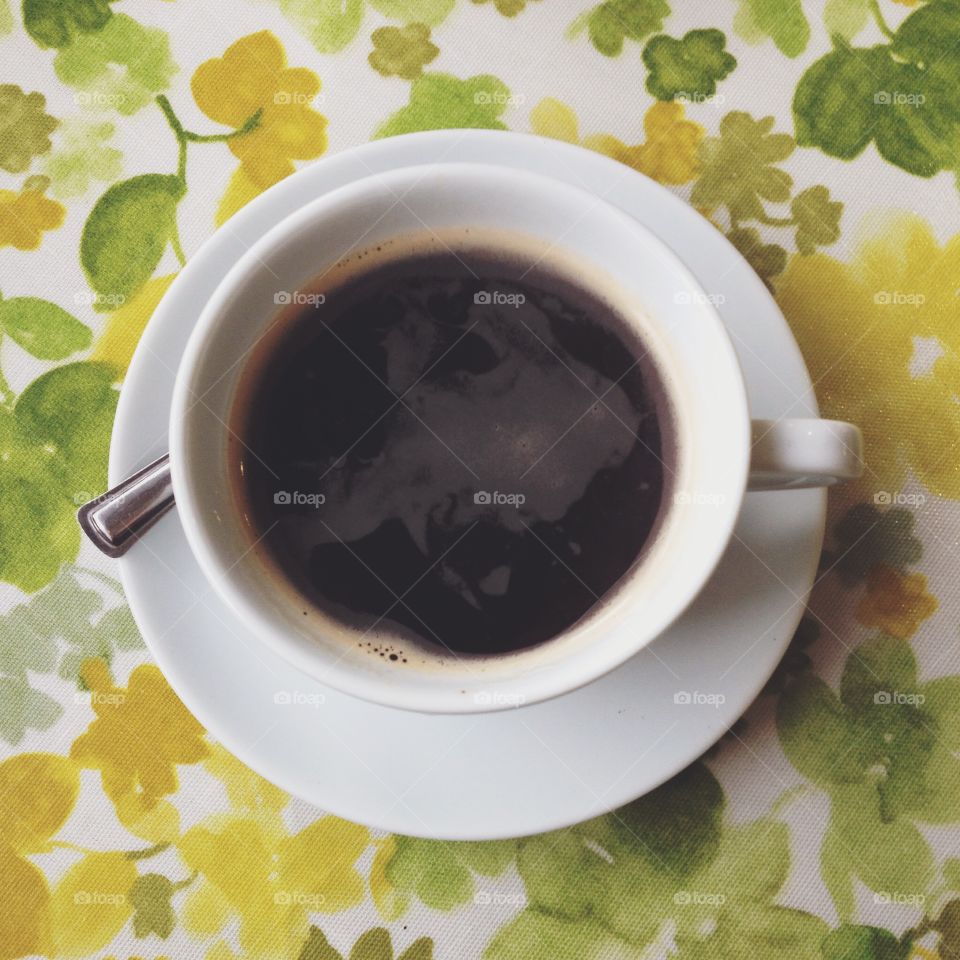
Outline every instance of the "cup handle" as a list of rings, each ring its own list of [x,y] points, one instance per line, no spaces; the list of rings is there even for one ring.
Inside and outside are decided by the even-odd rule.
[[[855,425],[841,421],[818,419],[752,420],[752,449],[748,490],[794,489],[827,486],[845,480],[858,478],[863,472],[861,432]]]

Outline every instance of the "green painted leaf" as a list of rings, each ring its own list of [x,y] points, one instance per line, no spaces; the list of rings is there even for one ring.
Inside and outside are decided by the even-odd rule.
[[[449,14],[455,6],[457,0],[369,0],[370,6],[388,18],[398,20],[407,23],[417,22],[424,23],[431,27],[439,25]]]
[[[611,933],[596,921],[572,922],[548,915],[526,911],[498,931],[483,954],[484,960],[581,960],[607,958],[611,960],[639,960],[642,953]]]
[[[715,930],[704,939],[678,938],[679,953],[674,955],[679,960],[765,960],[821,960],[820,945],[828,929],[827,924],[818,917],[801,911],[782,907],[747,903],[742,905],[738,911],[725,911],[717,922]]]
[[[61,48],[69,45],[77,35],[102,29],[112,16],[109,0],[23,0],[23,17],[26,30],[39,46]]]
[[[165,876],[155,873],[146,873],[137,877],[128,894],[134,913],[132,922],[135,936],[142,939],[154,933],[163,939],[169,938],[177,922],[170,900],[175,890],[173,883]]]
[[[83,229],[80,248],[81,263],[94,290],[109,302],[120,297],[128,299],[151,277],[176,230],[176,208],[185,191],[185,184],[175,175],[147,174],[115,184],[99,199],[91,212]]]
[[[111,368],[104,364],[84,362],[59,367],[34,380],[18,398],[13,413],[0,413],[0,578],[32,593],[54,579],[62,563],[75,559],[79,546],[79,530],[75,518],[78,493],[105,489],[107,452],[117,397]]]
[[[712,96],[716,91],[717,82],[725,78],[737,65],[736,59],[725,51],[726,36],[719,29],[691,30],[680,40],[662,34],[649,41],[642,54],[643,62],[650,71],[646,83],[647,90],[660,100],[668,101],[676,98],[693,99]]]
[[[824,21],[828,34],[832,36],[837,35],[849,41],[865,27],[870,20],[869,0],[828,0],[824,12]]]
[[[167,89],[178,68],[171,55],[169,37],[162,29],[144,26],[125,14],[114,14],[100,32],[80,35],[70,45],[59,51],[54,60],[54,70],[61,81],[82,91],[77,97],[78,102],[101,110],[110,108],[127,117],[148,105],[152,105],[156,94]]]
[[[815,253],[817,246],[834,244],[840,238],[840,220],[844,204],[838,201],[832,201],[827,187],[818,185],[807,189],[796,195],[791,202],[791,212],[796,225],[796,241],[799,252],[805,255]]]
[[[876,110],[875,95],[882,89],[889,74],[889,58],[885,46],[859,50],[842,43],[833,51],[814,63],[804,74],[796,90],[793,103],[797,144],[801,146],[817,146],[829,155],[851,160],[863,151],[873,136]]]
[[[309,934],[298,956],[298,960],[343,960],[342,955],[330,945],[325,935],[320,928],[314,926],[310,928]]]
[[[846,587],[853,586],[863,581],[873,565],[884,564],[902,572],[919,561],[924,553],[922,543],[914,534],[915,517],[908,509],[897,507],[882,512],[871,504],[858,504],[845,513],[833,530],[836,546],[831,556],[831,566]]]
[[[15,746],[21,742],[28,730],[47,730],[63,715],[63,709],[57,701],[44,692],[32,688],[27,680],[13,677],[0,677],[0,738]]]
[[[364,14],[365,0],[278,0],[282,12],[315,47],[320,53],[335,53],[346,47],[358,33]]]
[[[422,937],[413,942],[409,948],[400,955],[396,960],[433,960],[433,950],[434,944],[432,939],[427,937]]]
[[[662,29],[664,19],[670,14],[670,8],[666,0],[606,0],[587,13],[585,23],[590,39],[596,49],[605,56],[612,57],[618,56],[622,51],[625,40],[641,41]],[[581,21],[579,17],[571,29],[574,33],[579,31]]]
[[[512,841],[476,843],[455,843],[397,836],[395,853],[385,867],[387,878],[396,889],[416,894],[426,905],[435,909],[447,911],[470,900],[474,893],[474,875],[496,876],[502,873],[514,858],[516,847]]]
[[[867,927],[852,923],[845,923],[827,933],[822,946],[823,960],[905,960],[909,951],[909,944],[903,944],[888,930],[882,930],[878,927]]]
[[[349,955],[349,960],[393,960],[393,948],[389,932],[384,927],[370,929],[366,932],[356,941]]]
[[[92,342],[91,330],[66,311],[51,302],[30,297],[0,300],[0,330],[38,359],[60,360],[89,347]]]
[[[740,0],[741,5],[734,21],[734,27],[738,34],[749,43],[757,43],[768,37],[773,39],[778,49],[788,57],[796,57],[805,50],[810,36],[810,27],[802,8],[801,0]]]
[[[820,784],[840,784],[860,781],[862,777],[861,765],[848,753],[854,734],[840,700],[823,680],[810,674],[799,678],[787,688],[777,705],[777,728],[782,748],[793,766],[803,775]]]
[[[12,32],[14,25],[14,21],[9,4],[9,0],[0,0],[0,36],[6,35]]]
[[[423,74],[412,82],[409,103],[394,114],[377,129],[374,137],[379,138],[417,131],[456,128],[472,128],[507,129],[499,118],[510,103],[510,91],[502,81],[491,75],[479,75],[463,80],[445,73],[432,72]]]

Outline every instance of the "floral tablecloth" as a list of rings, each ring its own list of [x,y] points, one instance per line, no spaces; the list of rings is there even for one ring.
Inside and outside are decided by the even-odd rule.
[[[0,0],[0,756],[0,956],[98,957],[601,960],[678,955],[686,960],[882,960],[960,957],[960,540],[960,249],[957,172],[960,167],[960,2],[956,0],[604,0],[174,0]],[[126,368],[143,327],[179,269],[214,230],[250,199],[306,163],[365,140],[439,127],[507,128],[584,144],[668,185],[726,234],[773,290],[804,351],[824,413],[861,424],[868,448],[864,480],[831,495],[826,549],[810,609],[776,675],[746,715],[710,753],[660,789],[611,815],[556,833],[507,842],[456,844],[385,835],[296,802],[230,757],[177,700],[142,644],[111,565],[79,541],[75,507],[103,490],[111,424]]]

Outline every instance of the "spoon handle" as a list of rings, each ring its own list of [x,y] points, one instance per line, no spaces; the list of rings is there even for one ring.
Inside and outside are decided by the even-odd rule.
[[[82,530],[98,549],[109,557],[121,557],[137,539],[174,505],[169,455],[165,454],[105,493],[83,505],[78,511],[77,518]]]

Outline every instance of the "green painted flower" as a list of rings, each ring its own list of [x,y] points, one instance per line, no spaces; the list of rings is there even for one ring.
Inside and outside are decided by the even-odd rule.
[[[824,186],[819,185],[807,189],[796,195],[791,202],[791,211],[796,228],[796,244],[800,253],[806,255],[814,253],[818,246],[834,244],[840,237],[840,220],[843,208],[843,203],[831,200],[829,190]]]
[[[507,17],[513,17],[520,13],[525,9],[527,2],[532,2],[532,0],[492,0],[493,3],[499,13]],[[492,1],[490,0],[471,0],[476,4],[484,4]]]
[[[757,228],[734,228],[726,234],[727,238],[746,260],[768,287],[772,291],[772,279],[785,271],[787,263],[787,251],[778,244],[765,244]]]
[[[693,205],[710,211],[726,206],[734,227],[742,220],[760,220],[766,215],[762,201],[785,202],[791,198],[792,177],[775,166],[793,153],[794,141],[789,134],[771,132],[776,120],[771,116],[756,121],[747,113],[736,111],[725,114],[720,123],[720,136],[706,139],[701,147],[702,172],[694,187],[691,199]]]
[[[122,152],[108,145],[115,132],[115,126],[108,122],[90,124],[80,120],[72,120],[64,124],[58,146],[46,161],[43,169],[45,174],[51,181],[51,193],[61,200],[86,193],[93,181],[108,183],[120,177],[122,165]]]
[[[21,87],[11,84],[1,84],[0,89],[0,168],[12,173],[22,173],[30,167],[33,157],[49,152],[51,148],[50,134],[58,125],[58,121],[45,112],[46,98],[39,92],[26,93]]]
[[[169,38],[162,29],[143,26],[125,14],[116,14],[99,32],[83,34],[58,53],[54,61],[55,72],[61,81],[82,91],[75,96],[80,104],[98,110],[112,109],[125,116],[131,115],[153,101],[155,94],[169,87],[171,78],[179,69],[171,57]]]
[[[834,527],[835,548],[824,556],[824,565],[835,571],[845,585],[852,586],[864,580],[873,567],[882,564],[902,572],[906,568],[919,562],[923,553],[922,542],[913,535],[915,517],[910,511],[899,506],[882,512],[871,504],[858,504],[847,511]]]
[[[783,822],[763,819],[734,826],[723,826],[724,793],[709,770],[698,762],[663,786],[614,813],[568,829],[519,841],[518,868],[525,884],[529,907],[497,933],[484,954],[486,960],[581,960],[585,957],[638,958],[669,927],[682,957],[787,960],[820,958],[818,949],[827,927],[819,918],[773,905],[774,899],[787,878],[790,862],[788,829]]]
[[[517,847],[513,841],[473,842],[455,843],[397,836],[395,852],[385,866],[385,877],[398,892],[415,894],[423,903],[432,908],[447,911],[467,902],[474,896],[475,876],[494,877],[500,875],[514,859]]]
[[[575,37],[585,28],[594,47],[605,56],[614,57],[621,54],[625,40],[640,42],[662,29],[664,20],[670,13],[670,8],[666,0],[606,0],[576,19],[568,29],[568,37]]]
[[[735,69],[738,61],[725,50],[726,37],[721,30],[690,30],[681,40],[664,35],[655,36],[644,48],[642,58],[649,72],[646,84],[648,91],[660,100],[687,99],[702,99],[713,95],[716,91],[717,82],[723,79]]]
[[[916,661],[907,641],[881,634],[858,647],[846,660],[838,694],[815,675],[803,675],[788,687],[777,705],[777,728],[784,752],[799,772],[829,793],[832,812],[821,850],[821,873],[843,919],[853,915],[855,877],[876,893],[926,896],[933,878],[933,857],[928,843],[916,825],[960,821],[960,761],[955,754],[960,748],[960,676],[947,676],[923,684],[918,681]]]
[[[62,48],[68,46],[77,36],[102,29],[111,19],[110,0],[23,0],[23,16],[26,29],[35,42],[42,47]]]
[[[458,128],[485,128],[502,130],[507,128],[499,118],[511,101],[510,91],[502,81],[491,75],[479,75],[463,80],[451,75],[437,72],[423,74],[412,82],[409,104],[397,111],[376,130],[375,137],[379,138],[417,131]]]
[[[422,23],[432,27],[439,25],[454,8],[456,0],[331,0],[276,0],[282,12],[307,39],[322,53],[335,53],[346,47],[357,35],[363,22],[367,5],[386,18],[407,24]]]
[[[430,29],[426,24],[416,23],[401,27],[383,27],[374,31],[371,36],[375,49],[369,54],[368,59],[372,67],[383,76],[397,76],[407,80],[412,80],[420,76],[425,65],[435,59],[439,53],[439,48],[430,42]]]

